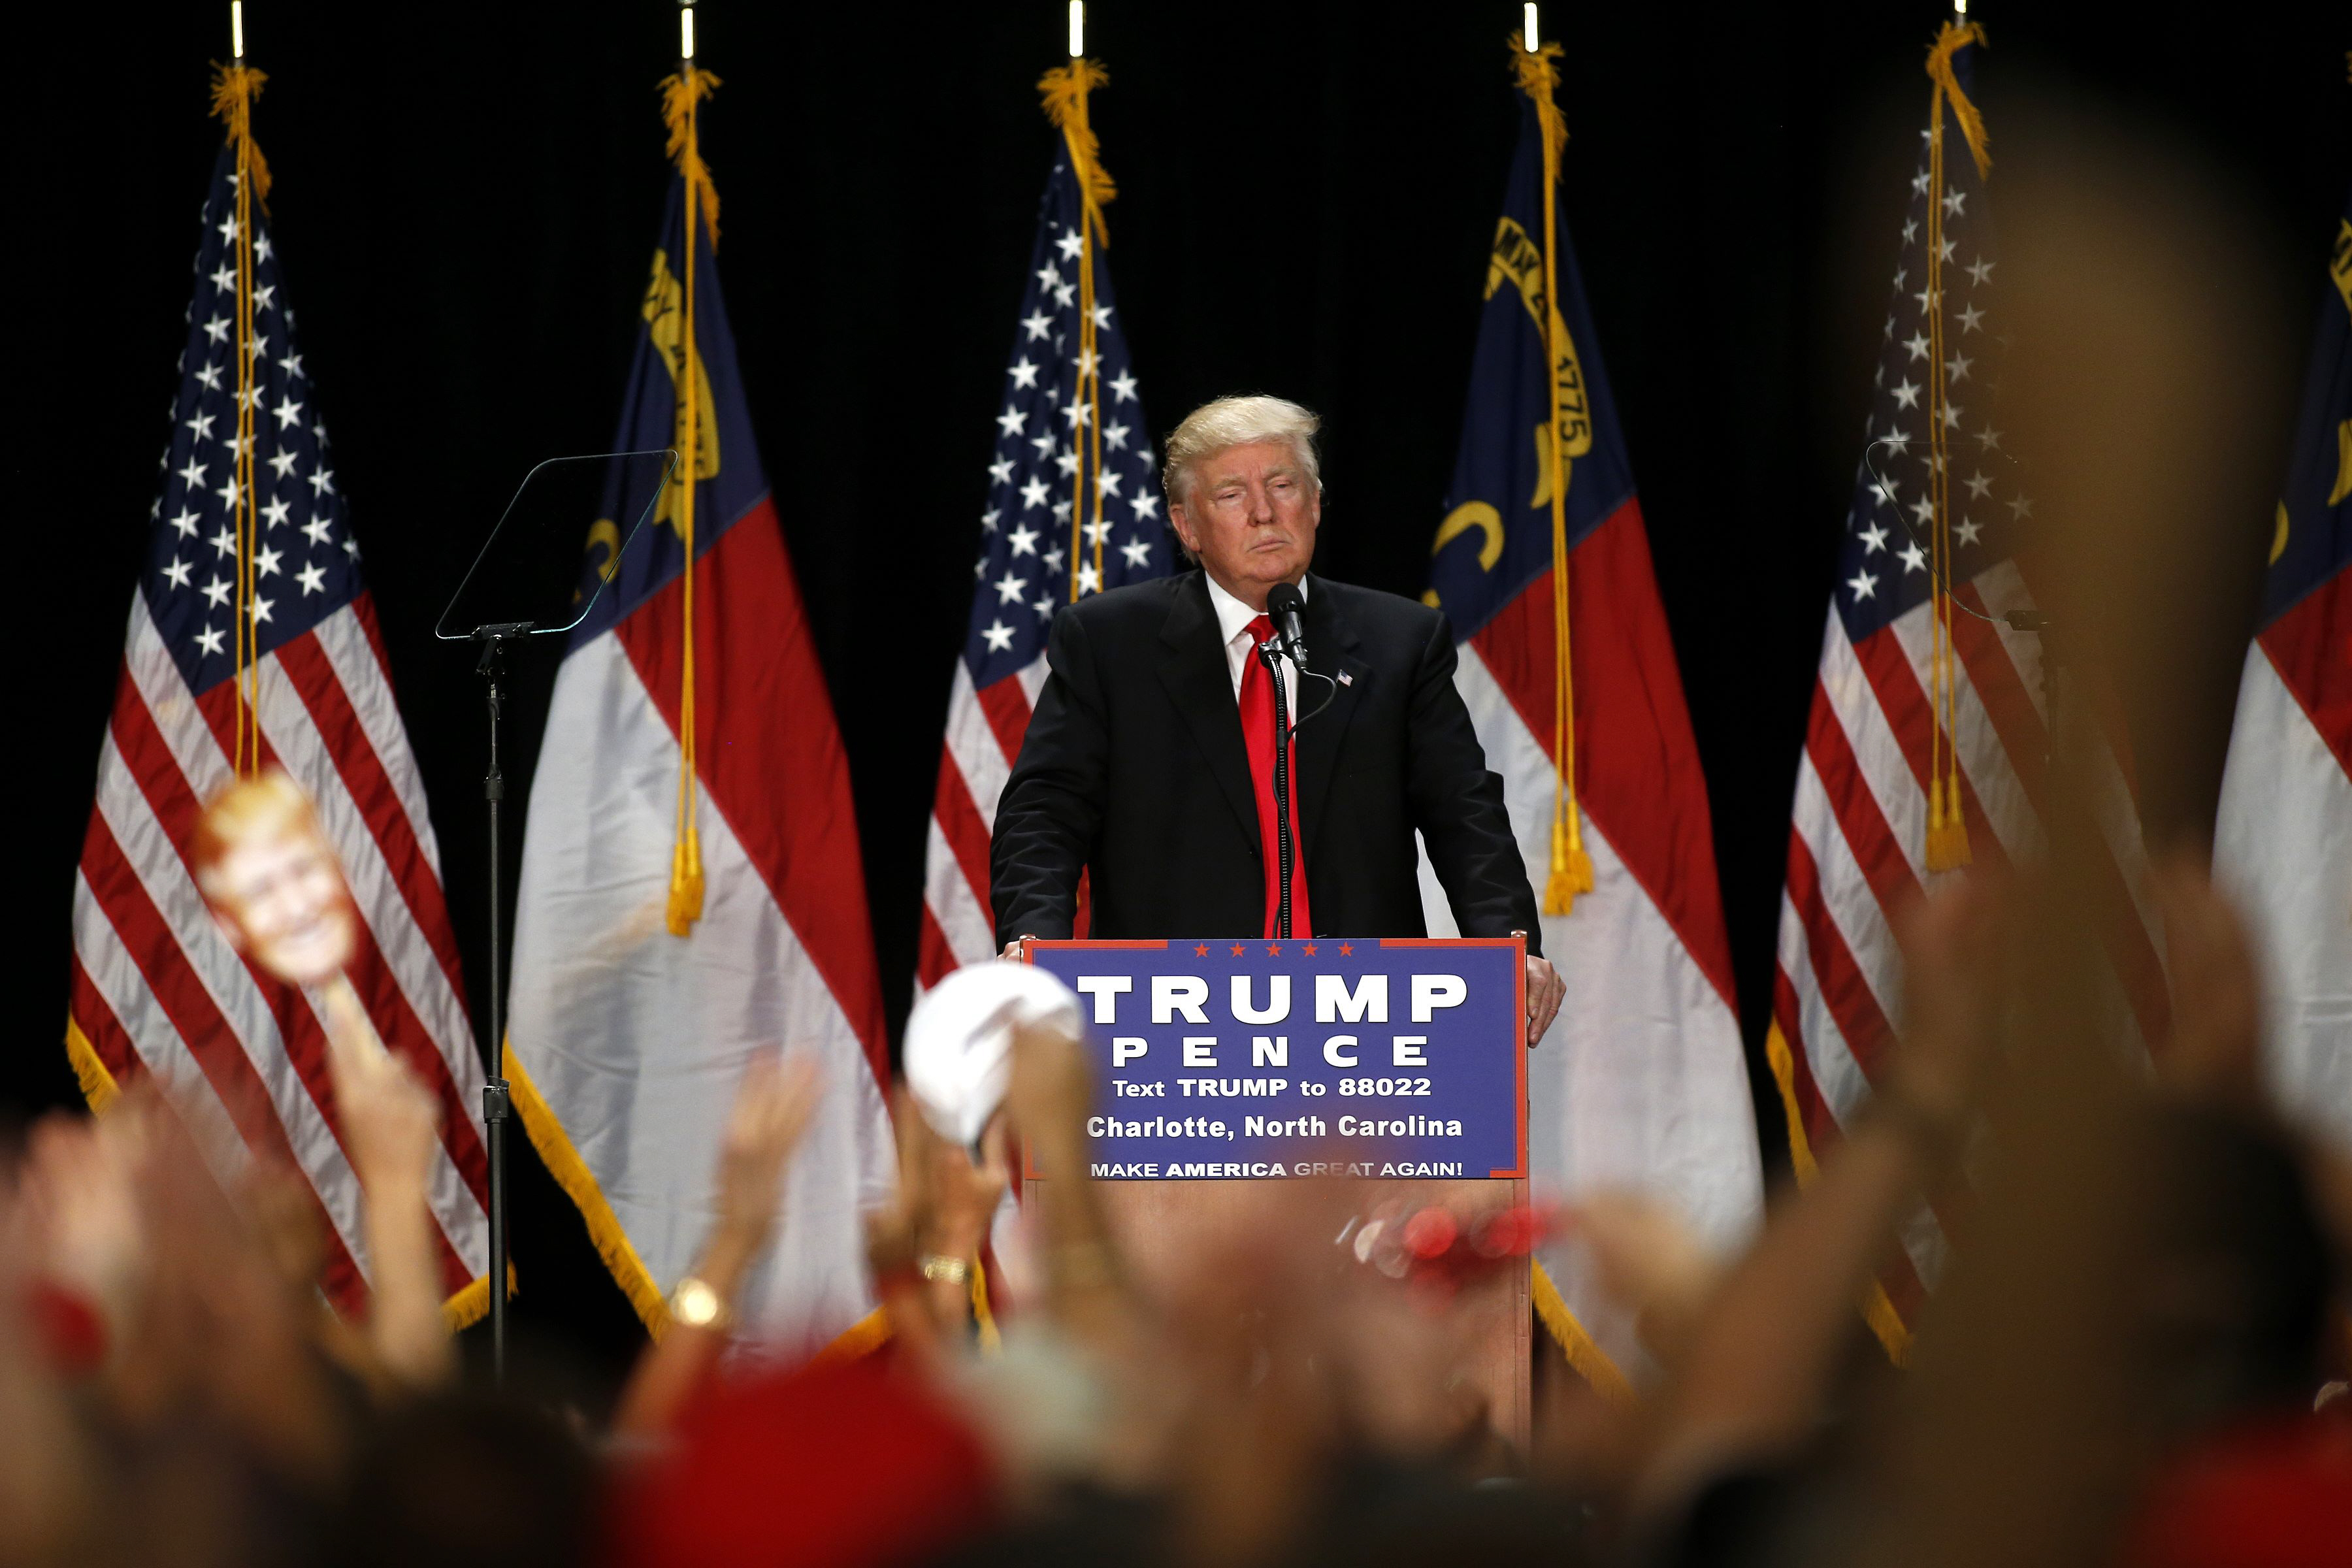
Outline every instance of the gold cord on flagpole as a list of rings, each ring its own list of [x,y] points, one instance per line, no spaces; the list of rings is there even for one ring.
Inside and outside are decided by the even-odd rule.
[[[233,770],[238,777],[251,777],[260,769],[257,705],[259,676],[255,571],[257,522],[254,481],[255,377],[253,223],[258,202],[267,196],[270,175],[251,132],[251,110],[267,77],[242,63],[241,16],[237,16],[238,57],[230,66],[215,66],[211,111],[226,124],[236,163],[233,246],[236,260],[235,357],[236,427],[231,454],[234,563]]]
[[[1969,860],[1965,828],[1947,785],[1946,746],[1952,736],[1947,691],[1952,678],[1948,636],[1949,554],[1942,477],[1947,450],[1942,424],[1944,366],[1940,317],[1942,174],[1942,89],[1938,84],[1931,103],[1927,264],[1927,314],[1929,343],[1928,432],[1929,469],[1927,485],[1929,517],[1931,637],[1928,662],[1930,726],[1929,811],[1926,832],[1925,862],[1928,871],[1948,870]]]
[[[1073,407],[1085,410],[1072,426],[1073,480],[1068,597],[1074,602],[1081,593],[1089,494],[1092,500],[1094,584],[1101,587],[1104,540],[1101,459],[1100,361],[1095,304],[1095,250],[1108,242],[1101,207],[1116,197],[1116,186],[1100,164],[1098,145],[1088,119],[1088,93],[1108,81],[1108,72],[1097,62],[1075,54],[1067,66],[1048,70],[1037,83],[1050,122],[1062,132],[1081,196],[1079,268],[1079,374],[1073,394]]]
[[[698,837],[696,580],[698,574],[696,518],[702,417],[698,394],[701,379],[696,318],[696,293],[700,246],[698,225],[705,225],[714,250],[718,236],[718,197],[698,150],[698,103],[719,85],[717,77],[695,68],[688,52],[678,73],[662,81],[665,118],[669,135],[667,149],[684,178],[684,253],[679,359],[676,371],[676,424],[683,478],[676,520],[685,559],[681,583],[682,651],[679,714],[680,763],[675,810],[673,863],[666,915],[671,933],[686,937],[702,915],[705,888]],[[682,10],[682,28],[691,27],[691,6]]]
[[[1098,387],[1093,384],[1097,364],[1094,308],[1093,223],[1081,206],[1078,293],[1079,305],[1077,373],[1073,390],[1073,409],[1084,409],[1084,416],[1073,416],[1071,437],[1074,458],[1070,595],[1074,602],[1085,589],[1084,539],[1088,480],[1095,479],[1097,521],[1100,510],[1098,447],[1089,442],[1089,434],[1098,424]],[[1082,133],[1089,133],[1087,95],[1081,92],[1076,100],[1075,119]],[[1099,587],[1099,556],[1095,581]]]
[[[1549,432],[1543,457],[1550,470],[1547,478],[1551,508],[1553,628],[1555,637],[1554,732],[1555,792],[1549,873],[1542,909],[1547,915],[1569,915],[1577,894],[1594,889],[1591,861],[1581,841],[1580,814],[1576,793],[1576,742],[1570,584],[1565,502],[1570,475],[1566,457],[1569,442],[1559,368],[1565,351],[1565,322],[1558,306],[1558,240],[1557,192],[1559,157],[1568,135],[1557,101],[1559,43],[1535,45],[1522,32],[1510,39],[1517,86],[1535,102],[1542,146],[1542,199]]]
[[[1981,117],[1961,89],[1951,61],[1960,47],[1982,40],[1981,29],[1973,24],[1946,23],[1929,53],[1927,69],[1933,84],[1928,146],[1929,165],[1927,310],[1930,356],[1928,409],[1931,640],[1928,663],[1931,739],[1928,816],[1923,854],[1928,872],[1950,871],[1970,864],[1972,857],[1963,810],[1962,775],[1957,743],[1957,656],[1953,635],[1952,562],[1947,418],[1948,395],[1942,311],[1942,214],[1944,206],[1944,120],[1948,106],[1982,177],[1989,174],[1990,162]]]

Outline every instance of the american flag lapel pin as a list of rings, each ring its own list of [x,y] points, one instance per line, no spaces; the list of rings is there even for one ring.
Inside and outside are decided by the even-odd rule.
[[[1343,669],[1339,673],[1338,677],[1339,683],[1343,686],[1352,686],[1352,673]]]

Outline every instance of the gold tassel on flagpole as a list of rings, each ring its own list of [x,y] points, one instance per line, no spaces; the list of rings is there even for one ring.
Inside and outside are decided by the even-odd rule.
[[[255,413],[259,396],[255,384],[254,268],[253,226],[259,203],[266,197],[270,183],[268,167],[252,136],[250,111],[268,77],[246,65],[215,66],[211,111],[226,124],[237,163],[233,245],[236,274],[235,357],[236,428],[232,457],[233,514],[235,559],[233,771],[237,777],[255,777],[261,765],[257,711],[259,677],[255,569],[258,519],[255,481]]]
[[[1117,196],[1116,185],[1100,163],[1098,143],[1087,118],[1087,97],[1092,89],[1108,84],[1108,72],[1101,64],[1085,57],[1073,58],[1067,66],[1047,70],[1037,83],[1049,121],[1065,134],[1088,220],[1098,227],[1101,222],[1101,209]]]
[[[1946,23],[1929,53],[1926,69],[1932,81],[1927,217],[1927,329],[1930,343],[1928,417],[1930,457],[1931,637],[1928,676],[1931,735],[1928,814],[1924,847],[1924,867],[1931,873],[1957,870],[1973,859],[1963,809],[1963,777],[1958,754],[1958,658],[1953,637],[1952,567],[1945,405],[1947,395],[1941,289],[1944,122],[1948,107],[1959,126],[1980,177],[1989,176],[1990,160],[1982,118],[1960,87],[1952,61],[1959,47],[1984,38],[1978,26]]]
[[[1549,439],[1544,443],[1552,521],[1552,586],[1555,646],[1554,734],[1555,789],[1549,866],[1542,904],[1545,915],[1564,916],[1572,911],[1575,896],[1594,889],[1593,868],[1581,841],[1580,813],[1576,796],[1576,746],[1571,626],[1565,502],[1570,476],[1559,371],[1566,326],[1557,303],[1557,189],[1559,156],[1568,135],[1556,101],[1560,46],[1552,42],[1531,50],[1521,35],[1510,39],[1517,85],[1536,104],[1542,144],[1547,379],[1549,384]]]
[[[698,105],[719,83],[713,74],[695,68],[690,60],[660,84],[670,153],[684,179],[685,223],[679,359],[675,380],[677,436],[684,475],[676,521],[686,558],[681,581],[682,653],[679,714],[680,765],[677,792],[672,872],[666,910],[667,926],[674,935],[685,937],[703,915],[705,888],[698,826],[698,735],[695,596],[698,570],[696,517],[702,412],[698,395],[701,380],[696,319],[696,293],[700,246],[698,225],[706,225],[714,250],[718,236],[718,195],[698,149]]]
[[[1979,23],[1961,24],[1947,21],[1931,48],[1926,68],[1935,85],[1939,100],[1936,129],[1940,130],[1941,108],[1948,107],[1960,128],[1981,178],[1989,178],[1990,165],[1988,134],[1979,111],[1960,87],[1953,62],[1959,48],[1973,44],[1983,47],[1990,43]]]

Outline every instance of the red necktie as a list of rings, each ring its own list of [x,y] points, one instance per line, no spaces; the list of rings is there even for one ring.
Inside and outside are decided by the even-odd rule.
[[[1244,665],[1239,696],[1239,717],[1250,763],[1261,838],[1265,896],[1264,934],[1270,937],[1277,934],[1280,879],[1273,773],[1275,758],[1274,721],[1275,709],[1272,678],[1256,653],[1256,646],[1274,634],[1270,618],[1261,614],[1247,627],[1251,645]],[[1309,913],[1303,837],[1299,832],[1297,807],[1298,780],[1296,742],[1292,738],[1286,761],[1293,864],[1291,892],[1292,931],[1301,937],[1314,934]],[[1288,715],[1295,728],[1296,713]]]

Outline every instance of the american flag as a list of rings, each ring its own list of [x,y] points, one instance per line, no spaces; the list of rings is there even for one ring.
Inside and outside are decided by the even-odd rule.
[[[1098,236],[1088,241],[1082,188],[1066,148],[1057,156],[1045,193],[989,469],[968,642],[955,669],[929,837],[918,986],[926,990],[957,967],[994,953],[988,857],[995,808],[1046,673],[1045,637],[1055,609],[1084,595],[1168,574],[1177,560],[1156,484],[1153,451]]]
[[[2002,617],[2033,602],[2011,544],[2032,513],[2032,499],[1993,416],[2000,276],[1966,105],[1975,29],[1949,28],[1936,47],[1951,65],[1950,90],[1938,92],[1942,142],[1923,130],[1875,374],[1876,389],[1848,515],[1796,787],[1768,1053],[1780,1083],[1800,1176],[1868,1100],[1872,1082],[1900,1035],[1901,963],[1889,921],[1938,876],[1927,851],[1935,779],[1958,777],[1957,804],[1974,865],[1993,867],[2032,858],[2041,845],[2046,696],[2040,635],[2013,629]],[[2100,931],[2125,1024],[2148,1044],[2167,1033],[2168,1016],[2151,912],[2139,894],[2144,860],[2127,777],[2113,752],[2100,752],[2090,784],[2106,849],[2101,866],[2115,916]],[[1899,1354],[1916,1308],[1941,1273],[1948,1241],[1937,1212],[1923,1208],[1903,1226],[1901,1252],[1870,1309],[1873,1325]],[[1937,658],[1935,581],[1951,584],[1948,659]],[[1949,669],[1948,700],[1938,701],[1938,668]]]
[[[363,1307],[368,1269],[358,1183],[340,1142],[327,1073],[323,1018],[315,999],[240,959],[219,932],[196,889],[184,847],[202,804],[232,780],[238,742],[239,408],[237,351],[241,260],[250,270],[250,625],[257,697],[244,736],[247,757],[284,768],[310,795],[341,860],[363,924],[350,976],[387,1047],[404,1058],[438,1099],[444,1132],[429,1185],[446,1288],[469,1311],[486,1304],[485,1156],[476,1115],[483,1077],[469,1027],[425,795],[405,736],[315,391],[294,336],[293,313],[257,194],[240,225],[235,145],[223,149],[205,206],[188,331],[147,559],[131,610],[126,648],[75,889],[68,1050],[94,1103],[141,1074],[162,1084],[226,1185],[258,1162],[299,1170],[314,1194],[329,1245],[322,1289],[346,1313]]]

